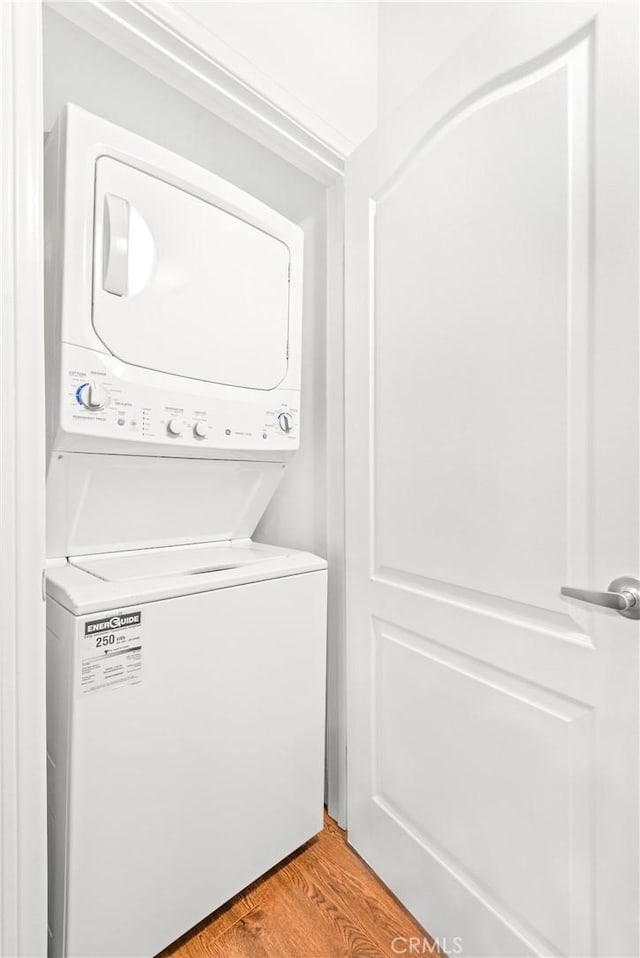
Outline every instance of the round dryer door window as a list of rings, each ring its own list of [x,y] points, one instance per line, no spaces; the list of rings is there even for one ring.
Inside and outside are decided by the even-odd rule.
[[[93,326],[99,338],[113,355],[129,364],[189,378],[234,386],[267,390],[275,388],[286,376],[289,317],[289,249],[283,242],[222,209],[156,177],[108,157],[100,157],[96,164],[93,305]]]

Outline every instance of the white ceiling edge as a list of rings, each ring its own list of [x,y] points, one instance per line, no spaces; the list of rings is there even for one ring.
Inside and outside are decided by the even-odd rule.
[[[44,0],[47,6],[245,133],[315,179],[327,185],[341,178],[350,146],[344,152],[325,139],[313,128],[318,118],[310,113],[308,124],[303,123],[274,101],[258,86],[252,85],[235,74],[225,61],[224,44],[220,43],[215,53],[201,48],[202,30],[168,1],[141,3],[132,0]],[[200,43],[193,42],[194,31],[200,35]],[[260,81],[261,73],[255,70],[255,82]]]
[[[377,54],[377,5],[374,18],[369,12],[375,5],[363,2],[349,4],[351,21],[344,22],[344,3],[320,2],[258,2],[179,0],[145,0],[140,6],[166,24],[252,89],[256,91],[342,156],[347,156],[373,130],[376,120]],[[370,24],[376,22],[374,51],[370,63],[364,64],[354,41],[360,33],[373,33]],[[373,95],[367,102],[354,81],[354,66],[368,73]],[[284,58],[290,49],[295,52],[294,61],[284,70],[277,61],[278,48]],[[318,97],[318,90],[331,89],[333,76],[341,88],[322,98]]]

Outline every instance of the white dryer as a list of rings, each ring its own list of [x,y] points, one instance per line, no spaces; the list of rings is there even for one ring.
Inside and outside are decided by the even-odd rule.
[[[314,556],[255,543],[250,538],[300,440],[301,229],[206,170],[73,106],[67,106],[45,148],[48,475],[48,541],[47,610],[50,885],[50,953],[54,956],[152,956],[320,830],[323,802],[326,562]]]

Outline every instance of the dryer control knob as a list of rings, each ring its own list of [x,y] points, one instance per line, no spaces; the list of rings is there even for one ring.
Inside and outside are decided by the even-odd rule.
[[[193,430],[194,436],[198,439],[202,439],[206,438],[208,430],[207,423],[202,421],[198,421],[193,425]]]
[[[106,391],[102,386],[88,383],[81,388],[79,395],[81,401],[85,408],[91,411],[98,411],[104,409],[108,402],[108,395]]]
[[[183,425],[182,421],[178,418],[171,418],[167,424],[167,431],[169,435],[174,436],[181,436],[183,429]]]
[[[293,426],[293,418],[291,414],[283,412],[278,415],[278,420],[281,430],[288,433],[292,430]]]

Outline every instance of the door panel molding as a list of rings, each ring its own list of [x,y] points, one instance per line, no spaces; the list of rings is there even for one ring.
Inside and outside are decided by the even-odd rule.
[[[397,526],[392,509],[403,496],[384,495],[377,476],[390,473],[378,459],[378,449],[383,445],[381,411],[386,380],[395,382],[394,370],[385,376],[384,355],[389,345],[383,329],[385,321],[378,309],[376,261],[380,260],[388,271],[388,256],[378,252],[377,214],[381,204],[389,201],[400,183],[406,181],[416,163],[454,130],[485,109],[554,75],[561,75],[567,86],[567,96],[568,170],[566,218],[567,252],[566,297],[566,369],[557,369],[558,375],[566,375],[566,488],[565,515],[566,567],[557,573],[568,581],[583,581],[588,574],[583,559],[588,550],[589,455],[588,440],[590,409],[588,382],[589,328],[592,309],[589,267],[593,253],[591,200],[592,162],[591,104],[584,94],[593,87],[591,51],[593,28],[592,22],[558,52],[535,59],[533,69],[521,69],[516,80],[509,74],[503,85],[492,81],[490,92],[476,98],[473,103],[452,111],[448,120],[434,134],[426,136],[370,203],[369,209],[371,380],[370,487],[371,491],[370,538],[372,545],[372,579],[409,583],[432,594],[442,585],[446,593],[476,599],[498,614],[503,601],[505,616],[511,611],[523,617],[537,605],[540,611],[533,618],[532,627],[546,628],[555,621],[559,637],[585,642],[580,629],[562,610],[563,604],[555,589],[546,603],[527,602],[525,596],[504,595],[444,576],[419,574],[415,568],[402,567],[386,558],[380,530],[381,525],[397,537]],[[388,321],[397,326],[397,317],[391,312]],[[386,422],[386,428],[396,430],[393,421]],[[406,256],[404,250],[392,254]]]
[[[597,699],[590,701],[575,698],[563,691],[552,689],[518,672],[507,669],[451,646],[428,635],[414,631],[391,621],[372,615],[373,640],[378,643],[385,640],[393,643],[501,693],[566,722],[573,722],[590,712],[597,703]]]
[[[492,894],[491,890],[478,881],[477,877],[468,872],[460,862],[413,826],[407,818],[387,800],[377,795],[372,799],[382,814],[388,817],[395,827],[402,830],[410,841],[418,844],[432,861],[435,868],[441,869],[448,874],[451,881],[456,883],[463,892],[475,901],[476,906],[491,913],[496,921],[502,925],[505,933],[511,940],[508,954],[513,955],[533,953],[548,956],[561,956],[567,953],[560,949],[524,921],[522,917],[510,911]],[[587,943],[580,954],[587,955],[592,954],[591,944]],[[444,935],[445,941],[453,941],[456,936]],[[583,933],[579,936],[586,942],[591,940]]]
[[[382,184],[372,192],[372,198],[376,204],[387,198],[422,152],[432,146],[472,114],[496,101],[533,83],[568,64],[580,49],[584,47],[590,75],[593,68],[592,48],[595,32],[595,20],[592,19],[564,41],[532,57],[529,61],[510,68],[469,93],[449,109],[447,113],[431,126],[426,134],[415,143],[408,154]]]
[[[410,590],[430,600],[443,602],[458,606],[476,614],[498,619],[517,628],[523,628],[594,649],[593,640],[586,630],[570,615],[478,591],[455,584],[412,574],[396,569],[389,569],[383,566],[378,573],[371,576],[371,581],[383,586]]]
[[[371,630],[374,690],[371,784],[371,801],[414,840],[459,883],[487,906],[513,935],[533,943],[541,954],[566,955],[570,940],[584,940],[584,954],[591,954],[580,916],[594,909],[593,810],[585,781],[594,774],[594,740],[593,703],[578,701],[463,653],[457,652],[440,642],[373,616]],[[384,687],[388,682],[393,651],[385,658],[385,650],[397,649],[401,655],[417,656],[411,671],[416,674],[422,665],[458,678],[472,692],[465,695],[469,735],[482,719],[483,709],[474,712],[473,687],[479,688],[485,702],[506,697],[509,709],[527,709],[533,724],[529,733],[535,733],[535,722],[540,721],[538,763],[529,769],[530,811],[534,814],[539,800],[534,791],[538,786],[540,798],[552,794],[557,780],[555,810],[556,818],[566,817],[566,836],[560,827],[535,863],[533,848],[521,861],[514,847],[513,863],[523,863],[528,875],[537,867],[539,874],[538,895],[548,894],[547,910],[553,910],[558,891],[554,881],[563,878],[572,885],[577,908],[567,915],[561,943],[526,920],[465,858],[473,829],[455,852],[437,839],[428,826],[419,824],[418,817],[433,818],[432,805],[442,804],[440,812],[455,820],[457,813],[455,797],[468,788],[470,808],[476,803],[472,768],[468,770],[468,780],[448,782],[445,767],[435,760],[426,771],[407,761],[411,754],[406,743],[416,745],[415,710],[407,707],[402,688]],[[391,713],[387,720],[405,724],[403,762],[410,767],[406,776],[420,779],[413,796],[421,803],[410,808],[385,787],[381,743],[386,738],[380,726],[385,709]],[[515,802],[509,800],[508,781],[499,781],[500,767],[518,759],[504,747],[495,755],[490,747],[484,751],[478,734],[479,762],[486,757],[495,763],[495,792],[491,804],[504,803],[503,816]],[[564,746],[556,755],[545,728],[560,722]],[[564,859],[554,864],[550,860],[550,849],[560,846],[564,837]],[[425,699],[442,684],[435,680],[434,687],[419,686]],[[513,736],[513,749],[525,748],[521,733]],[[446,725],[447,715],[440,711],[441,699],[432,709]],[[424,717],[436,736],[443,733],[429,722],[431,711]],[[398,763],[395,744],[389,757],[392,765]],[[467,810],[463,827],[474,829]],[[522,812],[520,807],[512,824],[517,830]],[[555,920],[563,923],[561,906]],[[398,777],[386,773],[391,784]],[[556,763],[565,754],[566,762]],[[450,831],[459,829],[455,821]],[[429,804],[432,793],[438,796]],[[517,781],[518,791],[524,783]]]
[[[560,640],[555,631],[530,629],[530,621],[485,614],[485,610],[469,604],[443,600],[442,594],[432,598],[418,591],[378,582],[370,582],[368,613],[419,635],[429,635],[450,649],[522,677],[534,683],[579,701],[595,704],[600,700],[600,668],[594,634],[599,630],[594,626],[590,628],[589,642]],[[603,610],[588,606],[582,614],[586,617],[595,616],[591,621],[602,622]]]

